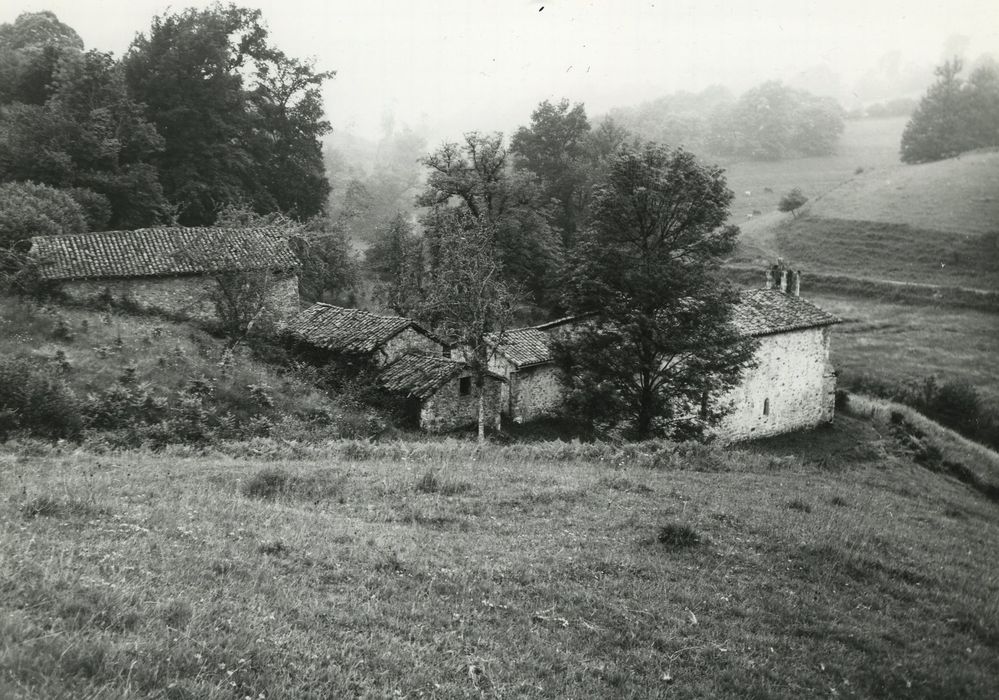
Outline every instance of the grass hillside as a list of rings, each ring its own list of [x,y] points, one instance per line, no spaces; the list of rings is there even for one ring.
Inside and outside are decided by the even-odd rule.
[[[866,376],[895,384],[919,383],[934,374],[943,382],[963,379],[972,383],[990,406],[999,411],[999,321],[995,314],[922,305],[898,305],[875,300],[821,295],[808,298],[845,321],[832,330],[831,358],[840,375],[840,382],[849,386]]]
[[[741,249],[733,263],[756,263],[779,256],[818,272],[837,274],[845,272],[860,277],[995,289],[995,272],[999,264],[999,248],[995,248],[999,217],[999,152],[976,152],[934,163],[907,166],[898,161],[898,146],[905,119],[849,121],[837,156],[782,161],[737,163],[726,166],[729,185],[736,192],[731,221],[742,228]],[[800,187],[810,199],[804,210],[806,217],[797,219],[776,210],[780,197],[793,187]]]
[[[780,198],[793,187],[800,187],[810,199],[824,194],[855,177],[858,169],[879,171],[899,165],[898,146],[906,122],[905,118],[848,120],[837,152],[834,156],[801,158],[778,161],[748,161],[724,164],[728,186],[736,193],[731,208],[731,221],[742,229],[742,243],[764,258],[775,255],[772,228],[790,216],[776,211]]]
[[[807,273],[817,273],[863,277],[869,279],[999,291],[999,236],[986,236],[979,234],[963,234],[916,228],[907,224],[827,218],[820,218],[814,212],[783,223],[776,228],[776,240],[781,255]]]
[[[967,153],[961,156],[937,162],[914,165],[900,165],[890,168],[865,171],[818,198],[811,206],[811,214],[816,217],[905,224],[916,228],[963,234],[983,234],[999,232],[999,151]]]
[[[112,436],[106,439],[143,442],[155,428],[167,440],[171,430],[180,432],[178,439],[198,438],[195,434],[212,428],[218,437],[238,437],[314,429],[324,434],[336,434],[345,420],[356,421],[311,384],[290,373],[282,373],[242,347],[229,357],[222,341],[189,324],[172,322],[158,317],[98,311],[62,306],[47,306],[9,297],[0,299],[0,370],[4,382],[25,381],[16,371],[18,360],[31,369],[31,377],[42,376],[64,388],[66,405],[53,415],[54,420],[76,419]],[[7,386],[2,389],[17,392],[17,387]],[[44,400],[40,395],[28,403]]]
[[[999,529],[998,506],[960,482],[916,463],[927,451],[881,424],[842,416],[831,429],[730,451],[712,447],[543,445],[485,448],[454,444],[358,444],[294,449],[266,440],[214,454],[124,452],[101,456],[24,444],[0,448],[0,561],[0,695],[7,698],[94,697],[232,698],[425,697],[800,697],[826,695],[873,697],[989,697],[999,682],[999,577],[994,558]]]

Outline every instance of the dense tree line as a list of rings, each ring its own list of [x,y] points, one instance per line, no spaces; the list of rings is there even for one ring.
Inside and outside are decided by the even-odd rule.
[[[621,124],[646,139],[685,147],[717,158],[756,160],[777,160],[794,157],[828,155],[834,153],[844,129],[845,112],[833,99],[816,96],[806,91],[793,88],[776,81],[768,81],[747,91],[736,99],[725,88],[713,87],[698,93],[680,92],[636,107],[612,110],[611,115]]]
[[[960,78],[964,63],[956,57],[938,67],[935,72],[937,79],[922,98],[903,132],[901,143],[901,160],[907,163],[919,163],[951,157],[976,148],[999,146],[999,66],[989,61],[983,62],[971,72],[967,79]]]
[[[259,11],[215,4],[209,8],[156,17],[148,31],[137,35],[123,58],[86,48],[77,33],[50,12],[27,13],[0,27],[0,183],[16,183],[6,196],[52,198],[42,185],[62,191],[80,207],[87,229],[126,229],[159,224],[211,225],[226,206],[241,206],[260,214],[278,212],[303,221],[322,212],[329,190],[323,167],[320,139],[331,127],[323,118],[319,87],[333,75],[290,57],[271,45]],[[81,228],[75,224],[55,229],[41,219],[23,231],[71,232]]]

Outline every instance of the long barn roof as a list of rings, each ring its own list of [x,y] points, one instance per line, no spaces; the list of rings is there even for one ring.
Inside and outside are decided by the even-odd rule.
[[[286,330],[293,338],[324,350],[348,354],[367,354],[373,352],[389,340],[408,328],[412,328],[418,332],[436,341],[442,342],[409,318],[395,316],[381,316],[357,309],[344,308],[322,303],[316,303],[298,314],[289,324]]]
[[[276,270],[290,270],[297,267],[298,261],[288,244],[286,230],[275,228],[164,228],[144,229],[33,237],[30,253],[37,262],[41,278],[47,280],[66,280],[166,276],[269,269]]]

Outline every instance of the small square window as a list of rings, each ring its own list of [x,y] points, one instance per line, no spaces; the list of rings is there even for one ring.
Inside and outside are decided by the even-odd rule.
[[[459,383],[459,394],[463,396],[471,395],[471,377],[461,377]]]

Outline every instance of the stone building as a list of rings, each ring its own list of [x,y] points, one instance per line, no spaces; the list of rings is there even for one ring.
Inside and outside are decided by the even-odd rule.
[[[334,361],[365,361],[375,366],[383,366],[405,354],[413,351],[447,358],[450,353],[449,345],[412,320],[404,317],[376,315],[359,309],[345,308],[316,302],[293,318],[284,331],[291,342],[318,364]]]
[[[375,379],[382,388],[405,399],[407,417],[410,424],[431,432],[439,432],[476,424],[478,419],[479,391],[472,373],[464,362],[440,356],[410,352],[399,357],[385,367]],[[491,371],[486,377],[483,389],[483,402],[486,425],[496,429],[500,428],[500,392],[505,380]]]
[[[829,360],[830,327],[840,320],[800,297],[800,273],[786,268],[780,263],[767,271],[766,288],[743,291],[734,310],[734,323],[743,334],[759,339],[755,368],[746,371],[740,384],[724,396],[710,398],[731,410],[713,431],[720,439],[730,441],[762,437],[813,427],[833,419],[836,376]],[[507,332],[497,347],[489,368],[508,380],[502,391],[502,412],[518,423],[557,411],[561,405],[563,388],[551,352],[552,339],[560,333],[571,333],[573,326],[585,320],[575,317]]]
[[[337,363],[347,372],[368,369],[375,369],[374,381],[384,390],[403,399],[408,420],[411,425],[434,433],[477,423],[479,392],[467,363],[451,359],[450,345],[407,317],[377,315],[365,311],[317,303],[300,313],[287,327],[285,333],[292,345],[315,364]],[[484,401],[487,424],[498,427],[500,394],[503,378],[490,372],[486,379]]]
[[[552,340],[560,333],[569,332],[577,319],[573,316],[530,327],[510,330],[503,334],[502,341],[496,345],[489,366],[490,370],[506,379],[501,392],[502,413],[517,423],[558,412],[561,406],[563,389],[559,376],[559,369],[555,366],[552,351]]]
[[[236,273],[263,274],[268,293],[267,308],[277,322],[283,322],[299,312],[297,259],[289,246],[285,231],[269,228],[223,229],[219,228],[148,228],[131,231],[111,231],[32,238],[30,251],[42,280],[56,284],[61,292],[72,300],[85,303],[108,301],[177,317],[205,321],[218,319],[211,293],[217,289],[219,276]]]
[[[715,434],[727,441],[764,437],[813,427],[832,420],[834,415],[836,374],[829,360],[830,327],[841,320],[800,297],[800,273],[778,265],[767,272],[767,288],[741,292],[733,321],[744,335],[757,338],[760,343],[755,355],[756,367],[746,371],[739,385],[718,400],[731,406],[731,410],[714,430]]]

